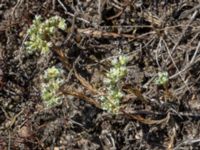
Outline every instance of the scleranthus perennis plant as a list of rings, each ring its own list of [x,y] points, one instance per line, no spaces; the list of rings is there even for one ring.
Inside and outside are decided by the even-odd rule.
[[[111,62],[113,67],[106,73],[106,77],[104,82],[106,87],[106,94],[103,96],[101,96],[101,108],[109,112],[114,113],[118,113],[120,106],[120,102],[123,96],[123,93],[121,89],[121,80],[125,77],[127,73],[127,69],[126,65],[128,61],[127,57],[125,56],[119,56],[119,58],[116,58]]]
[[[60,85],[61,86],[64,82],[64,81],[62,77],[63,72],[62,70],[57,68],[54,66],[50,68],[49,68],[46,70],[45,71],[43,77],[42,75],[41,92],[41,97],[46,108],[49,108],[61,103],[64,97],[61,92],[59,92]]]
[[[36,16],[34,20],[33,19],[33,23],[31,26],[28,30],[29,40],[25,42],[25,45],[27,49],[27,52],[31,54],[36,51],[41,51],[41,53],[47,53],[52,45],[52,43],[48,40],[51,35],[53,35],[57,27],[58,28],[62,30],[65,30],[66,28],[66,24],[64,19],[58,16],[55,16],[48,19],[43,22],[41,16]]]
[[[169,80],[168,72],[158,72],[158,75],[156,79],[155,78],[155,83],[158,85],[166,85]]]

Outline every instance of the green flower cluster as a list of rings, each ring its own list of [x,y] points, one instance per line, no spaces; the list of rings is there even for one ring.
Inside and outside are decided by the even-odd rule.
[[[66,24],[64,19],[58,16],[55,16],[48,19],[43,22],[41,16],[36,16],[34,20],[33,19],[33,23],[31,26],[27,31],[29,36],[29,41],[26,41],[25,44],[27,48],[28,53],[32,54],[34,51],[38,50],[44,53],[48,52],[50,47],[52,46],[52,43],[47,40],[48,39],[50,35],[54,34],[56,28],[58,28],[64,30],[66,29]]]
[[[155,83],[158,85],[164,85],[168,82],[169,78],[168,76],[168,72],[158,72],[158,76],[155,80]]]
[[[123,93],[121,90],[121,79],[125,77],[127,73],[127,69],[126,65],[128,61],[127,57],[123,56],[118,56],[120,57],[115,59],[111,62],[113,66],[108,73],[107,71],[106,77],[104,82],[106,86],[106,91],[107,91],[105,95],[100,98],[101,100],[101,108],[108,111],[109,112],[113,113],[117,113],[119,111],[121,98],[123,97]]]
[[[49,108],[53,106],[61,103],[63,98],[64,98],[60,92],[59,91],[60,86],[64,83],[64,81],[61,76],[62,74],[62,70],[59,69],[54,66],[50,68],[49,68],[45,71],[43,76],[42,78],[43,82],[41,84],[41,97],[44,103],[45,107]]]

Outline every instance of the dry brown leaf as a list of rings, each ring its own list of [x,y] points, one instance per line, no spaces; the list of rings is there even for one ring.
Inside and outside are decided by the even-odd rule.
[[[100,104],[93,99],[87,96],[82,92],[79,92],[75,89],[68,89],[70,88],[66,89],[66,88],[63,90],[61,89],[64,94],[74,96],[76,97],[84,100],[90,104],[96,106],[98,108],[100,108]]]
[[[168,121],[170,117],[170,113],[168,113],[166,117],[162,119],[158,120],[153,120],[149,118],[144,118],[139,115],[135,115],[127,113],[126,112],[122,110],[122,113],[126,115],[126,116],[130,118],[138,121],[145,124],[151,125],[156,124],[160,124],[168,122]]]
[[[88,29],[78,29],[77,31],[80,33],[84,34],[88,36],[92,36],[96,38],[105,37],[110,38],[110,37],[114,38],[123,37],[133,39],[139,38],[134,35],[130,34],[120,34],[112,32],[105,32],[92,29],[86,28]]]
[[[84,87],[94,94],[96,94],[94,95],[98,94],[98,90],[93,87],[87,80],[86,82],[86,79],[81,76],[77,73],[76,69],[74,69],[75,75],[76,77]]]

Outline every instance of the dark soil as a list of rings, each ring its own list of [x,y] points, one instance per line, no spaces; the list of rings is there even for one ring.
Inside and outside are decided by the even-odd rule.
[[[133,150],[159,149],[176,150],[183,149],[187,150],[200,149],[200,71],[200,10],[200,1],[194,0],[91,0],[0,0],[0,150],[8,149],[33,150],[44,149],[51,150],[83,150]],[[102,110],[99,106],[98,93],[94,90],[101,89],[104,74],[111,67],[110,60],[123,54],[130,58],[128,65],[128,74],[123,83],[123,90],[125,95],[121,103],[122,107],[119,114],[115,115]],[[44,20],[52,16],[59,15],[65,19],[68,27],[68,32],[58,31],[57,35],[52,38],[56,47],[49,56],[43,57],[37,54],[27,55],[24,43],[27,39],[27,31],[36,15],[41,15]],[[45,109],[40,94],[40,77],[47,68],[55,65],[64,69],[66,81],[60,90],[65,94],[65,98],[61,104],[50,109]],[[155,84],[154,80],[158,73],[166,71],[169,75],[169,83],[163,86]]]

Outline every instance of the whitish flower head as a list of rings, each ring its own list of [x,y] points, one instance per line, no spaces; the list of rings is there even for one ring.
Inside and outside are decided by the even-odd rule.
[[[168,72],[159,72],[158,75],[157,79],[156,77],[155,83],[159,85],[163,85],[167,83],[169,79],[168,74]]]
[[[52,67],[47,69],[44,74],[42,78],[44,79],[42,83],[41,84],[41,97],[46,108],[47,107],[51,107],[62,102],[63,96],[60,92],[59,90],[60,86],[64,83],[64,79],[63,81],[61,74],[62,74],[62,71],[54,66]]]
[[[47,41],[52,34],[54,34],[56,28],[58,28],[62,30],[65,30],[66,26],[65,20],[62,18],[58,16],[55,16],[48,19],[43,22],[41,16],[36,16],[34,20],[33,19],[33,23],[31,26],[28,30],[29,40],[25,42],[26,48],[27,48],[27,52],[31,54],[35,51],[41,51],[44,55],[44,53],[48,53],[52,44],[50,41]]]
[[[128,58],[125,56],[119,56],[119,63],[122,65],[126,65],[128,61]]]

